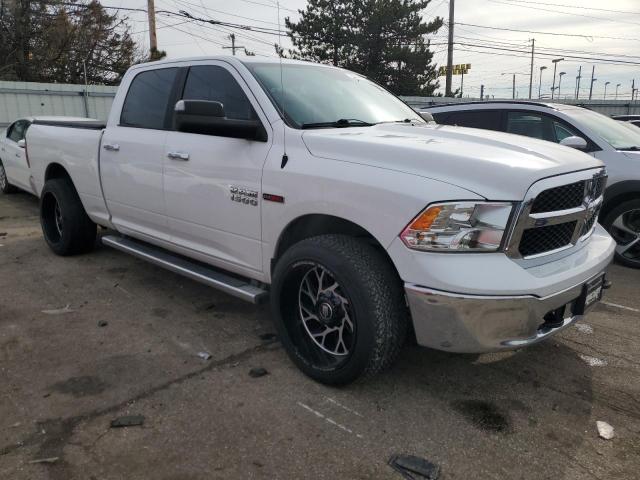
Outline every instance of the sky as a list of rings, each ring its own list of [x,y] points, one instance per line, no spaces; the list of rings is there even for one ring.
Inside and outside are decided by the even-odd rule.
[[[455,0],[454,50],[453,63],[472,64],[469,74],[464,77],[463,96],[479,97],[482,84],[485,94],[499,98],[512,98],[512,74],[516,74],[516,98],[528,98],[531,63],[531,39],[535,39],[535,52],[532,97],[550,96],[553,82],[553,58],[566,58],[557,65],[556,88],[561,71],[560,96],[574,98],[578,68],[583,66],[579,97],[588,99],[592,69],[595,65],[593,99],[603,99],[607,81],[607,99],[614,99],[617,84],[619,99],[630,99],[632,79],[640,88],[640,0],[476,0]],[[231,54],[229,33],[235,33],[237,43],[258,55],[275,56],[274,43],[278,41],[278,9],[275,0],[156,0],[158,47],[171,58],[190,56]],[[164,10],[174,12],[185,10],[196,16],[232,23],[257,26],[273,30],[273,34],[243,31],[227,27],[199,24],[160,12]],[[147,18],[144,12],[120,11],[120,15],[127,16],[135,39],[143,49],[148,49],[149,43]],[[448,31],[446,25],[430,38],[437,65],[446,65],[446,46]],[[284,18],[298,19],[298,10],[305,8],[306,0],[280,0],[280,24],[284,30]],[[432,0],[422,12],[426,21],[440,15],[448,22],[449,0]],[[104,6],[146,9],[147,0],[101,0]],[[453,76],[453,88],[460,88],[461,76]],[[284,35],[280,40],[286,49],[292,45]],[[539,86],[540,67],[547,67],[542,73],[542,82]],[[606,63],[604,59],[628,63],[624,64]],[[444,77],[440,77],[441,90],[444,90]],[[243,49],[236,54],[245,55]]]

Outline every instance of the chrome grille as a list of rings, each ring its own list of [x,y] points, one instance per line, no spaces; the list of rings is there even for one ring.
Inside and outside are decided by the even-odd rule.
[[[537,228],[526,229],[523,233],[519,248],[520,253],[524,257],[535,255],[545,252],[556,250],[569,244],[574,233],[577,221],[571,222]]]
[[[594,229],[602,202],[602,197],[606,184],[606,173],[604,169],[585,171],[541,180],[531,187],[523,203],[507,244],[506,251],[510,257],[520,259],[528,259],[551,254],[573,247],[590,236]]]
[[[578,207],[583,203],[585,195],[585,181],[579,181],[571,184],[553,188],[544,191],[535,199],[530,213],[541,213],[569,209]]]

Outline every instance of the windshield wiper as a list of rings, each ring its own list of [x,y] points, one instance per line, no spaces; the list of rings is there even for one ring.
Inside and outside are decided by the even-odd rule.
[[[338,119],[338,120],[331,122],[302,123],[301,127],[302,129],[317,128],[340,128],[356,126],[359,127],[364,127],[373,126],[374,124],[362,120],[356,119]]]
[[[619,151],[640,151],[640,146],[629,146],[631,147],[618,148]]]

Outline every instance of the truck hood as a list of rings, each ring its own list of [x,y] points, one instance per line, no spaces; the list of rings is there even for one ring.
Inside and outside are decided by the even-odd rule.
[[[303,132],[303,141],[313,156],[368,165],[421,176],[449,183],[471,191],[491,200],[521,200],[530,186],[540,179],[561,174],[602,166],[602,162],[584,153],[549,142],[521,136],[485,130],[426,124],[385,123],[374,126],[307,130]]]

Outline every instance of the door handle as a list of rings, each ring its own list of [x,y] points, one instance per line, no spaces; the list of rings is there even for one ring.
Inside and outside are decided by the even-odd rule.
[[[175,160],[188,161],[189,159],[189,155],[188,153],[178,152],[170,152],[168,153],[167,154],[168,158]]]
[[[118,151],[120,150],[120,146],[117,144],[104,144],[103,147],[105,150],[110,151]]]

